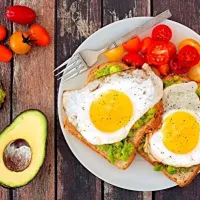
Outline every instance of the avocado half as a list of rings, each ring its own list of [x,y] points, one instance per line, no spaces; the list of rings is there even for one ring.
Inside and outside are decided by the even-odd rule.
[[[37,110],[27,110],[16,117],[15,119],[4,131],[0,133],[0,173],[1,171],[0,180],[0,184],[6,187],[20,187],[25,185],[28,183],[36,176],[44,161],[46,150],[47,126],[47,120],[44,114]],[[17,140],[23,140],[28,143],[31,150],[31,158],[28,166],[22,171],[15,171],[11,170],[6,166],[4,157],[6,148],[13,142]]]

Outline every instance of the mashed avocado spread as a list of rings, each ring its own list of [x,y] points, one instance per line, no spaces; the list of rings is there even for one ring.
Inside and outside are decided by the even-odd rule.
[[[6,94],[1,88],[0,91],[0,107],[1,105],[4,101]]]

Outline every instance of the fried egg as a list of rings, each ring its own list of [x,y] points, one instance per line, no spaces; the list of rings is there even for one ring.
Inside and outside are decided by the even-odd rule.
[[[120,141],[126,137],[134,123],[139,119],[162,98],[163,92],[163,84],[161,79],[157,76],[154,73],[148,65],[144,65],[142,69],[132,70],[128,70],[123,72],[117,73],[98,79],[87,84],[82,89],[70,91],[65,91],[63,94],[63,104],[66,115],[69,121],[89,143],[96,145],[109,144]]]
[[[173,166],[178,167],[189,167],[195,165],[200,164],[200,102],[199,98],[195,92],[198,86],[195,82],[187,82],[189,83],[176,84],[169,87],[164,90],[163,99],[164,111],[162,126],[160,130],[152,134],[149,138],[149,149],[153,157],[158,161],[164,164]]]

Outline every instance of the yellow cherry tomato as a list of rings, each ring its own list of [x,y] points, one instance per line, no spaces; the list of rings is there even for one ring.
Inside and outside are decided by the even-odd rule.
[[[188,77],[193,80],[197,82],[200,82],[200,63],[198,63],[198,64],[190,68],[189,72],[188,73]]]
[[[181,50],[184,46],[188,45],[192,46],[197,49],[197,50],[200,55],[200,45],[196,40],[192,39],[186,39],[184,40],[180,43],[178,47],[178,48],[180,52],[180,48]]]
[[[13,33],[11,37],[10,38],[10,47],[14,53],[15,52],[17,54],[25,54],[30,51],[31,47],[29,44],[30,40],[29,38],[29,34],[25,32],[20,31],[16,31],[18,32]]]
[[[123,46],[120,46],[113,49],[109,50],[108,50],[104,53],[105,57],[110,61],[119,61],[122,57],[124,54],[124,50]]]

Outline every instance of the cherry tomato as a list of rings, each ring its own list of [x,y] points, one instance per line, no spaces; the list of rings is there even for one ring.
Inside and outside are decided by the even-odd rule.
[[[14,5],[16,6],[10,6],[6,11],[6,15],[7,19],[13,22],[20,24],[30,24],[34,22],[36,18],[36,14],[34,10],[28,7],[19,5]]]
[[[156,67],[152,67],[152,71],[158,76],[160,77],[161,75],[159,71]]]
[[[29,31],[31,40],[35,40],[35,42],[34,43],[40,46],[46,46],[50,44],[50,37],[46,29],[40,25],[36,24],[35,24],[31,26]]]
[[[109,50],[108,50],[104,53],[105,57],[110,61],[117,61],[121,60],[121,59],[124,54],[124,50],[123,46],[120,46],[113,49]]]
[[[141,67],[144,63],[144,58],[140,55],[136,53],[127,53],[127,54],[123,56],[122,61],[123,62],[128,65],[131,66],[137,67]]]
[[[0,41],[4,40],[6,36],[6,31],[5,27],[0,25]]]
[[[198,64],[190,68],[189,72],[188,73],[188,77],[193,80],[197,82],[200,82],[200,63],[198,63]]]
[[[30,51],[31,47],[29,43],[30,42],[28,33],[20,31],[16,31],[18,32],[13,33],[11,37],[10,38],[10,48],[17,54],[25,54]]]
[[[188,67],[184,67],[180,65],[179,61],[177,56],[173,56],[175,57],[172,57],[169,63],[170,69],[177,74],[184,74],[188,72],[190,68]]]
[[[178,47],[179,51],[185,46],[187,45],[192,46],[197,49],[197,50],[200,55],[200,45],[196,40],[192,39],[186,39],[184,40],[180,43]]]
[[[143,54],[147,53],[147,49],[152,45],[154,41],[153,40],[151,37],[147,37],[145,38],[141,41],[140,50],[142,54]]]
[[[161,65],[157,66],[157,68],[161,75],[166,76],[169,74],[169,65],[167,64],[163,64],[165,65]]]
[[[8,48],[3,45],[0,44],[0,62],[9,62],[10,61],[12,57],[12,53]]]
[[[149,61],[155,65],[161,65],[166,64],[169,60],[169,51],[168,51],[166,43],[163,41],[157,41],[155,42],[149,47],[147,52],[149,57]]]
[[[169,52],[169,56],[171,57],[175,55],[176,55],[176,49],[175,45],[171,42],[168,42],[167,44],[167,48]]]
[[[154,64],[152,63],[148,54],[145,54],[144,57],[145,62],[150,65]]]
[[[200,57],[198,52],[194,47],[187,45],[185,46],[180,50],[178,54],[178,58],[180,65],[187,67],[191,67],[195,65],[200,61]]]
[[[140,47],[140,38],[137,36],[127,42],[123,44],[124,49],[128,52],[134,53],[138,51]]]
[[[172,32],[170,28],[166,25],[165,24],[161,24],[157,26],[153,29],[152,34],[153,41],[154,40],[158,40],[169,41],[172,37]]]

